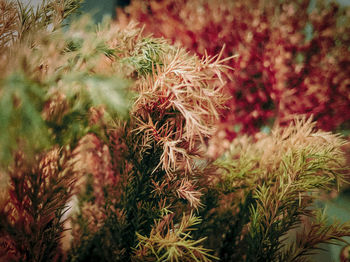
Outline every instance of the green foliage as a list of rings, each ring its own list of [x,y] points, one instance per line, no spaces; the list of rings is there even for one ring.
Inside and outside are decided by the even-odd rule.
[[[152,73],[153,70],[156,65],[162,66],[162,61],[161,57],[165,55],[165,52],[172,48],[171,46],[167,45],[165,41],[160,39],[148,38],[144,38],[136,44],[134,51],[131,56],[125,59],[125,62],[130,64],[134,66],[136,70],[139,74],[144,75],[148,73]]]
[[[103,56],[110,60],[115,51],[105,45],[107,39],[97,37],[96,27],[83,21],[74,24],[65,33],[58,26],[53,32],[45,31],[46,26],[51,23],[57,8],[61,8],[62,21],[66,16],[77,8],[78,1],[55,2],[43,3],[36,13],[31,9],[20,6],[22,14],[18,16],[24,26],[30,26],[34,31],[30,34],[31,42],[26,41],[24,36],[20,37],[10,45],[5,48],[6,52],[2,54],[3,64],[0,71],[0,117],[2,124],[0,130],[2,135],[0,140],[1,153],[0,157],[2,165],[10,162],[12,153],[20,146],[22,150],[33,153],[46,149],[55,144],[61,145],[74,144],[80,138],[91,130],[88,119],[89,111],[92,107],[104,106],[106,110],[112,117],[118,116],[126,116],[129,105],[128,101],[129,95],[127,89],[131,82],[120,77],[107,75],[102,71],[95,73]],[[88,29],[84,34],[78,37],[79,31]]]
[[[223,91],[225,75],[229,69],[221,58],[222,52],[216,56],[199,58],[169,44],[165,40],[141,37],[141,30],[133,25],[122,28],[107,21],[96,27],[86,17],[72,24],[64,31],[55,23],[56,15],[52,13],[54,1],[35,12],[23,9],[20,21],[35,25],[29,34],[6,39],[1,49],[0,80],[0,148],[1,178],[0,205],[0,259],[14,261],[210,261],[307,261],[309,255],[319,248],[319,243],[337,243],[350,234],[349,223],[330,225],[313,207],[314,200],[320,197],[320,192],[332,189],[343,180],[344,155],[340,149],[344,142],[338,136],[314,130],[311,120],[297,120],[290,127],[273,129],[270,135],[264,134],[257,140],[242,136],[232,142],[230,151],[216,159],[209,159],[207,143],[216,131],[217,121],[227,99]],[[58,2],[67,14],[74,10],[73,1]],[[54,30],[46,28],[54,22]]]
[[[1,135],[0,140],[1,148],[0,159],[8,162],[17,139],[25,136],[30,141],[34,141],[39,145],[48,144],[48,132],[39,110],[43,105],[43,101],[39,98],[44,97],[45,94],[38,84],[29,80],[23,75],[18,73],[14,73],[1,82],[2,89],[6,86],[6,91],[2,90],[0,103],[0,119],[1,123],[0,130]]]
[[[205,238],[197,240],[192,240],[191,237],[190,232],[194,230],[193,226],[198,224],[202,221],[192,214],[188,216],[184,215],[179,225],[172,225],[172,219],[173,215],[169,214],[157,222],[151,232],[149,237],[147,237],[137,234],[139,242],[137,249],[136,254],[141,253],[142,255],[142,261],[211,261],[208,259],[215,257],[207,253],[209,250],[197,245],[205,240]]]
[[[333,187],[335,182],[343,180],[342,158],[341,153],[337,148],[343,143],[337,137],[327,133],[313,131],[313,125],[308,121],[300,120],[288,128],[274,131],[272,135],[261,139],[252,145],[247,138],[238,139],[234,145],[230,154],[218,165],[223,167],[225,171],[223,180],[219,185],[223,190],[224,195],[231,186],[232,191],[245,196],[242,201],[238,201],[236,216],[242,224],[231,223],[227,236],[223,239],[220,255],[227,261],[236,258],[235,254],[245,257],[245,261],[306,261],[313,250],[317,249],[320,243],[326,243],[330,240],[341,241],[341,237],[349,235],[348,224],[331,226],[323,220],[317,219],[317,211],[313,206],[314,200],[320,196],[320,190],[328,190]],[[298,233],[296,242],[286,251],[287,242],[297,229],[306,227],[307,221],[316,226],[310,232],[307,228]],[[226,245],[231,245],[234,250],[228,249]],[[309,241],[303,241],[309,237]],[[251,194],[253,198],[247,197]]]
[[[110,210],[104,210],[108,215],[108,217],[101,228],[96,233],[92,234],[89,231],[88,226],[88,222],[81,216],[77,222],[81,225],[85,224],[84,228],[84,232],[81,238],[78,246],[74,246],[70,252],[68,257],[68,261],[76,262],[77,261],[129,261],[131,255],[127,252],[125,240],[128,236],[130,231],[125,216],[116,214]]]

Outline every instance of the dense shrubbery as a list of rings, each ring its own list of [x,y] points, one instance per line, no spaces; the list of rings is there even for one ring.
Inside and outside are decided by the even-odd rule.
[[[312,206],[322,193],[341,185],[344,178],[345,155],[341,150],[344,142],[339,136],[316,130],[315,124],[305,118],[296,118],[289,127],[277,127],[268,135],[261,135],[258,141],[248,136],[240,136],[231,143],[228,151],[221,155],[222,147],[212,145],[208,153],[208,142],[216,131],[220,116],[227,99],[224,89],[230,69],[226,64],[231,58],[224,58],[220,55],[198,57],[170,44],[162,39],[142,36],[142,31],[131,23],[124,28],[107,21],[95,27],[87,17],[72,23],[69,28],[62,28],[61,22],[81,1],[51,1],[37,12],[0,0],[4,28],[0,44],[0,99],[1,140],[0,176],[0,261],[212,261],[308,261],[309,255],[318,248],[320,243],[340,243],[343,236],[350,236],[350,224],[328,223],[324,215]]]
[[[228,104],[229,108],[222,118],[223,126],[231,139],[239,132],[251,134],[272,123],[283,124],[290,121],[295,114],[313,115],[319,127],[326,130],[349,130],[350,116],[350,37],[350,7],[344,8],[333,2],[312,0],[294,1],[265,1],[241,0],[237,1],[223,0],[219,1],[197,0],[163,0],[159,1],[151,0],[144,1],[134,0],[122,13],[120,9],[117,16],[121,22],[134,20],[146,25],[145,32],[153,34],[157,37],[164,37],[180,44],[197,54],[202,55],[206,52],[210,55],[217,54],[225,44],[224,58],[238,53],[237,59],[229,60],[228,65],[235,69],[230,74],[232,81],[227,84],[227,88],[232,97]]]

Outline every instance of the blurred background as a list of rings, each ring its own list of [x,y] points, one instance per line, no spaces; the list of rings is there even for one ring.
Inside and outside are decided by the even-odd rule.
[[[106,16],[115,17],[115,8],[118,6],[123,6],[127,5],[130,1],[131,0],[102,0],[98,1],[94,0],[85,0],[81,8],[81,12],[83,13],[87,13],[88,12],[93,14],[93,18],[94,18],[96,22],[98,22],[102,21],[103,16]],[[39,5],[44,1],[42,0],[20,0],[23,4],[27,4],[31,5],[35,7]]]
[[[98,0],[100,1],[92,0],[85,0],[83,5],[81,9],[82,12],[93,12],[95,13],[94,18],[97,22],[101,21],[104,15],[115,17],[116,12],[115,11],[115,7],[119,6],[120,7],[127,6],[130,2],[130,0]],[[20,2],[34,6],[36,6],[43,2],[41,1],[43,0],[20,0]],[[343,6],[349,6],[350,4],[350,0],[337,0],[338,3]],[[329,0],[324,0],[327,1]]]

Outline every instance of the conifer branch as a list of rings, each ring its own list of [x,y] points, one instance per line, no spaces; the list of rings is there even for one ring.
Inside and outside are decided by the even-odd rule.
[[[155,261],[153,260],[162,261],[210,261],[217,258],[209,254],[209,250],[202,247],[200,244],[205,239],[192,240],[190,234],[192,230],[194,230],[193,226],[197,225],[201,220],[192,214],[182,217],[181,222],[177,225],[173,225],[173,215],[169,214],[157,222],[151,232],[149,237],[147,237],[137,234],[139,241],[135,255],[137,261]]]
[[[49,152],[40,158],[38,157],[35,164],[28,164],[22,154],[18,153],[14,163],[10,170],[10,183],[6,198],[1,201],[6,203],[0,209],[0,217],[1,221],[0,231],[1,240],[11,244],[12,246],[12,253],[5,253],[5,260],[13,255],[17,259],[29,261],[42,261],[53,260],[61,254],[60,245],[61,234],[63,231],[64,215],[67,210],[67,203],[72,194],[75,181],[72,163],[69,163],[69,153],[58,149],[54,149]]]
[[[285,246],[285,240],[289,232],[301,225],[304,217],[311,219],[315,216],[315,211],[312,206],[320,191],[330,189],[343,180],[344,155],[338,150],[345,142],[334,134],[314,130],[314,124],[311,120],[299,119],[287,128],[273,130],[272,134],[252,143],[244,137],[233,144],[231,153],[224,162],[223,166],[226,171],[222,184],[225,191],[229,186],[234,191],[252,192],[254,200],[250,207],[250,218],[246,225],[246,232],[241,231],[241,245],[245,245],[247,249],[247,256],[246,261],[277,261]],[[310,232],[304,232],[297,238],[305,240],[310,233],[317,244],[334,239],[340,240],[341,236],[348,236],[350,232],[346,224],[329,228],[322,219]],[[309,254],[308,247],[312,251],[314,244],[309,247],[305,246],[305,255]],[[338,228],[339,238],[335,236]],[[290,252],[286,257],[294,255]]]

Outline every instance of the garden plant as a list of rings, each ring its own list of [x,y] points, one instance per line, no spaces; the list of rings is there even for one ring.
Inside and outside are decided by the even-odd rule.
[[[282,261],[310,261],[310,256],[319,250],[321,243],[339,244],[345,241],[343,237],[350,236],[350,222],[343,223],[328,220],[323,211],[315,207],[315,201],[344,184],[347,173],[346,156],[342,148],[346,142],[340,135],[320,130],[312,119],[304,116],[295,116],[288,126],[276,125],[269,134],[239,135],[231,141],[224,152],[219,144],[210,143],[220,125],[220,117],[231,100],[226,89],[234,78],[232,64],[235,54],[224,56],[227,49],[222,46],[212,54],[196,55],[163,39],[145,35],[143,29],[135,23],[123,25],[107,19],[96,26],[88,15],[77,18],[71,16],[78,8],[82,0],[45,1],[36,10],[16,2],[0,0],[0,248],[0,261]]]

